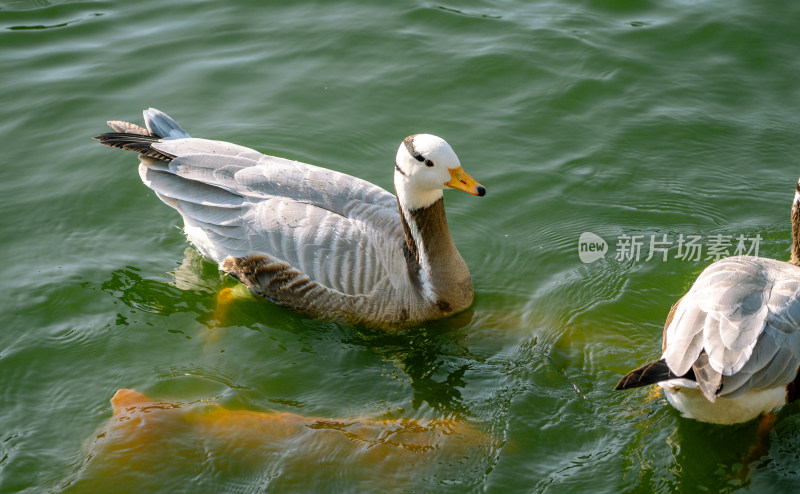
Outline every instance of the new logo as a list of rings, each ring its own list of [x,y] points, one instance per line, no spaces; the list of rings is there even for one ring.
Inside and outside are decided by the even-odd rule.
[[[579,238],[578,249],[580,260],[584,263],[591,263],[603,258],[608,250],[608,244],[599,236],[591,232],[583,232]]]

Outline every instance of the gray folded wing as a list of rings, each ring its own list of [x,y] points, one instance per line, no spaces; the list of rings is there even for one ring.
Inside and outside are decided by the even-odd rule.
[[[178,210],[184,218],[186,235],[202,254],[221,265],[228,256],[241,257],[257,253],[267,254],[292,266],[321,285],[348,295],[365,294],[390,281],[404,266],[402,247],[403,235],[395,197],[379,187],[351,176],[311,165],[264,155],[248,148],[224,142],[187,138],[158,142],[152,147],[177,157],[168,163],[143,157],[140,173],[144,182],[155,191],[163,201]]]
[[[663,356],[671,370],[677,375],[683,375],[692,368],[703,393],[713,402],[717,396],[736,397],[751,389],[760,389],[783,386],[794,380],[800,361],[800,268],[781,261],[748,257],[722,259],[707,268],[680,302],[665,332],[666,346]]]

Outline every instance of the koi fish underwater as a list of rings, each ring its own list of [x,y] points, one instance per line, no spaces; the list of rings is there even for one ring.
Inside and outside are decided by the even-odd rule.
[[[195,469],[199,478],[210,475],[234,491],[236,486],[251,485],[255,477],[264,486],[317,491],[335,489],[338,482],[343,482],[342,487],[358,485],[359,489],[388,491],[408,489],[408,478],[417,478],[429,467],[431,475],[442,476],[441,465],[458,465],[471,456],[488,454],[497,439],[462,421],[452,418],[424,420],[404,419],[339,419],[312,417],[289,413],[225,409],[215,402],[177,403],[155,400],[131,389],[120,389],[112,399],[113,416],[87,443],[88,455],[79,473],[64,486],[66,492],[140,492],[152,490],[175,491],[198,486],[164,485],[169,468]]]

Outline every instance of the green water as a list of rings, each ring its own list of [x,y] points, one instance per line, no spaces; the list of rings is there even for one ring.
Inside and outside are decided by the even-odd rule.
[[[790,235],[789,209],[800,167],[797,138],[800,127],[800,3],[778,1],[495,1],[138,2],[0,0],[0,232],[0,322],[0,492],[325,492],[376,492],[391,488],[421,492],[680,492],[744,490],[780,493],[795,489],[800,475],[800,416],[797,404],[785,406],[755,462],[743,460],[754,446],[756,424],[722,427],[689,421],[646,389],[623,393],[611,390],[623,373],[659,355],[662,324],[670,308],[705,266],[713,235],[760,239],[759,255],[787,259]],[[195,136],[232,141],[268,153],[325,166],[391,188],[394,152],[404,136],[425,131],[447,138],[467,171],[488,189],[483,199],[454,191],[444,193],[450,229],[475,283],[476,302],[466,315],[391,335],[314,320],[254,298],[237,300],[219,329],[209,330],[219,288],[236,285],[187,250],[178,215],[139,182],[135,155],[103,147],[89,138],[103,131],[109,118],[140,122],[142,108],[164,109]],[[245,469],[236,456],[167,448],[138,471],[94,468],[92,440],[111,417],[110,397],[120,388],[132,388],[157,399],[184,405],[210,399],[230,409],[324,417],[458,418],[494,439],[489,446],[443,461],[424,461],[401,478],[383,478],[345,452],[320,458],[312,444],[276,445],[281,454]],[[578,259],[578,238],[591,231],[609,243],[605,258],[589,264]],[[702,259],[683,259],[678,244],[679,236],[700,235]],[[616,255],[625,236],[642,235],[641,257]],[[658,250],[649,262],[650,239],[666,240],[666,262]]]

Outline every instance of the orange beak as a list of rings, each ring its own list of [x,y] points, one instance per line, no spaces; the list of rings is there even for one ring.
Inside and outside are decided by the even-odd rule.
[[[446,186],[464,191],[477,196],[484,196],[486,192],[485,188],[477,182],[468,174],[464,171],[462,167],[455,169],[448,169],[452,179],[444,184]]]

